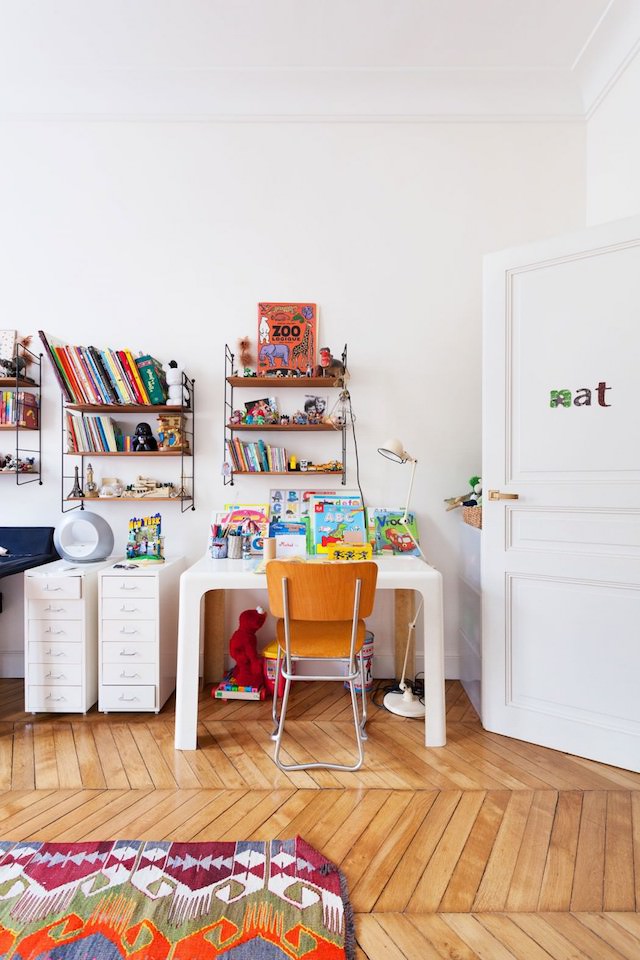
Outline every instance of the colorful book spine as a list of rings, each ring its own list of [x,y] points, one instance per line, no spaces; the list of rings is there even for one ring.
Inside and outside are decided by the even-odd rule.
[[[164,404],[167,398],[167,395],[164,389],[158,366],[154,358],[149,355],[145,355],[134,359],[146,392],[151,404]]]
[[[139,389],[136,381],[130,369],[126,351],[120,349],[117,353],[126,383],[134,398],[134,403],[139,404],[143,404],[142,394]]]
[[[94,366],[100,378],[102,384],[105,397],[105,403],[118,403],[119,399],[115,390],[108,372],[105,367],[99,351],[94,346],[89,346],[87,349]]]
[[[65,375],[70,385],[72,396],[72,402],[79,403],[83,403],[87,402],[81,387],[77,379],[65,347],[59,346],[55,348],[60,362],[65,370]]]
[[[124,350],[131,376],[136,385],[139,394],[141,398],[140,402],[145,405],[149,405],[151,401],[150,400],[140,374],[134,358],[130,350]]]
[[[58,357],[53,348],[46,335],[42,330],[37,332],[50,358],[53,370],[62,392],[64,399],[68,402],[73,402],[73,397],[64,371]]]
[[[78,347],[74,346],[69,346],[68,348],[70,359],[74,367],[78,381],[82,386],[86,399],[86,403],[93,404],[100,402],[97,392],[93,383],[85,361]]]

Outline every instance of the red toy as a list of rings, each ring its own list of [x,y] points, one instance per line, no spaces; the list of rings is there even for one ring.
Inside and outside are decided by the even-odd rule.
[[[243,611],[240,615],[238,628],[232,635],[229,646],[230,654],[235,660],[237,664],[231,669],[234,680],[238,685],[260,687],[264,683],[263,664],[262,658],[257,652],[256,632],[262,627],[268,614],[260,607]]]

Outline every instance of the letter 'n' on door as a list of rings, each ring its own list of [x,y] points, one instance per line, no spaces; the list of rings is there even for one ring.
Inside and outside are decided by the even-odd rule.
[[[633,218],[485,257],[484,332],[483,487],[497,494],[484,502],[482,542],[483,640],[482,687],[482,724],[489,730],[640,772],[640,218]]]

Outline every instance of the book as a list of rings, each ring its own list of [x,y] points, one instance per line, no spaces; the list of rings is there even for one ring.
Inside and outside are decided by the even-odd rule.
[[[419,556],[419,552],[408,533],[404,525],[399,522],[404,513],[403,509],[378,507],[368,509],[368,525],[369,539],[372,544],[375,553],[411,556]],[[415,539],[419,542],[418,527],[415,513],[409,512],[407,516],[407,527]]]
[[[231,699],[260,700],[265,699],[265,689],[263,685],[259,687],[237,685],[230,670],[224,678],[212,691],[212,696],[217,699]]]
[[[271,522],[280,521],[296,521],[301,515],[301,507],[302,491],[295,489],[280,489],[271,489],[269,501],[269,517]]]
[[[312,496],[308,519],[311,526],[311,545],[314,553],[327,555],[330,544],[339,543],[363,543],[367,541],[364,506],[360,494],[356,492],[347,492],[331,495]]]
[[[150,405],[151,402],[147,393],[144,383],[141,378],[136,362],[130,350],[124,350],[125,353],[129,370],[137,388],[137,390],[141,398],[141,403],[145,405]]]
[[[137,367],[143,386],[151,404],[165,404],[167,396],[166,389],[164,388],[157,361],[149,355],[142,355],[134,359]]]
[[[220,521],[227,529],[250,533],[251,539],[250,552],[255,555],[262,554],[264,537],[268,534],[268,504],[224,504],[225,513]]]
[[[307,529],[308,521],[274,521],[269,524],[269,536],[275,538],[276,558],[306,557],[307,551]]]
[[[257,372],[259,376],[271,370],[283,369],[294,370],[302,374],[315,367],[316,359],[317,317],[317,306],[313,303],[282,303],[260,302],[258,306],[258,347]]]
[[[124,350],[118,350],[116,352],[128,387],[135,398],[134,402],[141,405],[145,403],[143,396],[129,363],[128,351]]]
[[[140,518],[134,517],[130,519],[126,554],[127,560],[143,560],[155,562],[164,562],[164,540],[161,530],[161,516],[159,512],[153,515]]]

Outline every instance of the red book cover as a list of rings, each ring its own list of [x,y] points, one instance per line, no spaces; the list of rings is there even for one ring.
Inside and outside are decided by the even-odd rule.
[[[51,360],[54,373],[62,391],[64,398],[71,403],[73,399],[70,385],[67,381],[65,372],[57,355],[53,347],[50,343],[46,335],[43,331],[37,331],[42,342],[49,354]]]
[[[60,346],[55,348],[59,359],[62,365],[74,396],[73,398],[76,403],[90,402],[85,399],[84,392],[79,383],[69,357],[65,346]]]
[[[131,391],[134,398],[132,402],[138,404],[143,404],[144,402],[138,386],[129,367],[129,364],[124,350],[117,350],[116,352],[128,387]]]
[[[313,303],[273,303],[261,302],[258,306],[258,349],[257,372],[259,376],[278,369],[295,370],[302,374],[306,373],[308,368],[314,369],[316,362],[317,318],[317,306]]]
[[[85,392],[88,391],[91,398],[91,402],[97,404],[103,403],[102,395],[95,382],[93,374],[83,353],[83,347],[72,347],[78,368],[83,379],[83,383],[85,387]]]

